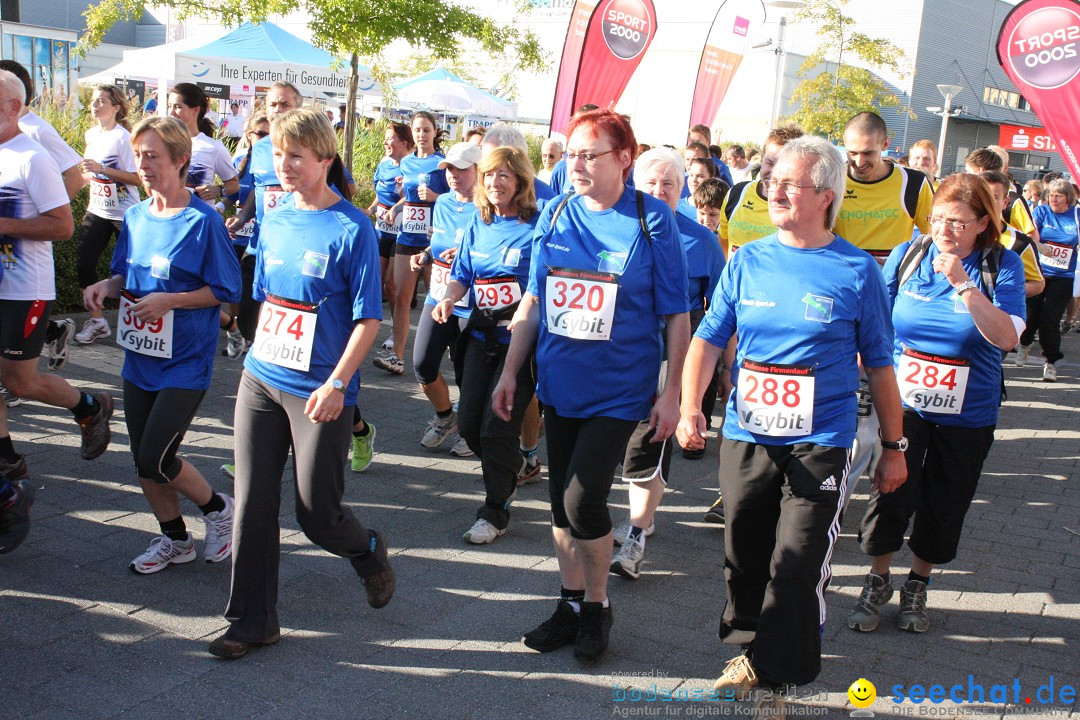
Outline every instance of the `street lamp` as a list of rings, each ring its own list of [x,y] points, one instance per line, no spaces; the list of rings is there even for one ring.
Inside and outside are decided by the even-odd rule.
[[[938,84],[937,87],[945,101],[941,114],[942,120],[938,154],[938,172],[939,176],[944,174],[944,159],[947,128],[950,115],[951,105],[953,98],[963,90],[962,86],[951,84]]]
[[[775,127],[779,113],[782,92],[783,70],[786,60],[786,52],[785,39],[788,15],[793,11],[802,7],[806,4],[801,0],[766,0],[765,4],[768,9],[776,10],[780,13],[777,40],[775,45],[776,65],[775,73],[774,96],[770,115],[769,132]]]

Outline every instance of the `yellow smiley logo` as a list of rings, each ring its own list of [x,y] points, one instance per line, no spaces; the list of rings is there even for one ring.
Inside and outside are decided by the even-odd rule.
[[[852,705],[858,708],[863,709],[867,708],[873,704],[876,698],[876,688],[871,682],[864,678],[860,678],[851,685],[848,690],[848,697]]]

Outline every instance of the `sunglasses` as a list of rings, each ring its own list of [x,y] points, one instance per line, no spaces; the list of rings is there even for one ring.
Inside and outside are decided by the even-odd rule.
[[[267,131],[263,131],[259,130],[261,131],[254,131],[253,133],[256,137],[261,138],[267,137],[270,133]]]

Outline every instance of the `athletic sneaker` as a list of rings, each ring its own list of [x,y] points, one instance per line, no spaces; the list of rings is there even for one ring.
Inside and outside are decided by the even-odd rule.
[[[1051,363],[1045,363],[1043,369],[1042,378],[1044,382],[1056,382],[1057,377],[1055,364]]]
[[[623,545],[631,530],[631,519],[628,517],[621,522],[613,531],[614,541],[616,545]],[[655,531],[655,520],[649,527],[644,529],[643,533],[645,537],[651,536]]]
[[[402,359],[398,357],[394,351],[390,350],[377,356],[373,361],[374,366],[396,375],[402,375],[404,372],[404,363]]]
[[[718,524],[724,522],[725,518],[724,514],[723,499],[722,495],[718,495],[717,499],[709,509],[705,513],[703,518],[704,522]]]
[[[596,661],[608,648],[610,630],[613,623],[613,612],[611,606],[603,607],[601,603],[581,602],[581,617],[575,644],[574,656],[577,660],[590,664]]]
[[[0,397],[2,397],[3,401],[8,408],[13,408],[23,404],[24,399],[12,393],[4,386],[0,383]]]
[[[871,632],[877,628],[880,618],[879,609],[886,604],[892,597],[894,590],[893,586],[878,575],[873,573],[868,573],[865,577],[862,591],[854,609],[848,617],[847,623],[850,629],[862,632]]]
[[[538,455],[535,451],[527,455],[523,455],[523,464],[518,473],[516,482],[518,487],[526,485],[540,482],[542,467]]]
[[[550,618],[537,627],[523,636],[522,641],[525,646],[542,653],[551,652],[575,641],[580,623],[580,616],[567,601],[560,599],[557,603],[557,608]]]
[[[99,406],[97,412],[92,416],[78,423],[82,433],[81,455],[83,459],[88,460],[96,459],[106,451],[111,439],[111,433],[109,421],[113,413],[113,404],[111,396],[106,393],[91,395]]]
[[[75,332],[75,322],[69,318],[65,319],[52,323],[55,330],[55,338],[45,343],[49,358],[47,365],[49,371],[58,372],[67,364],[68,344]]]
[[[30,522],[29,510],[33,503],[35,492],[34,487],[27,480],[20,480],[12,484],[13,494],[0,507],[0,554],[10,553],[18,547],[24,540],[29,532]]]
[[[370,549],[373,559],[379,564],[379,569],[373,573],[369,573],[361,577],[366,592],[369,605],[374,608],[378,609],[387,605],[391,600],[396,588],[396,577],[389,560],[385,535],[381,532],[372,530],[371,545]]]
[[[13,481],[29,478],[28,468],[24,456],[17,454],[17,459],[13,462],[9,462],[0,457],[0,473],[7,477],[8,480]]]
[[[640,569],[644,555],[644,544],[639,541],[627,541],[622,543],[618,553],[613,557],[609,571],[629,579],[637,579],[640,575]]]
[[[896,619],[897,626],[900,630],[917,633],[924,633],[929,627],[929,618],[926,610],[927,602],[927,584],[917,580],[907,580],[900,590],[900,611]]]
[[[452,412],[447,418],[440,418],[437,414],[428,424],[425,433],[420,441],[421,445],[429,449],[436,449],[443,444],[448,437],[456,433],[458,428],[456,412]]]
[[[220,466],[220,471],[227,477],[231,479],[235,479],[235,464],[224,464]]]
[[[82,330],[74,335],[75,342],[85,345],[90,344],[99,339],[108,338],[112,334],[108,321],[103,318],[89,318],[84,324]]]
[[[159,536],[153,540],[147,550],[133,560],[129,567],[132,572],[139,574],[152,574],[165,569],[171,564],[181,564],[191,562],[196,559],[196,552],[193,538],[189,532],[185,541],[174,541],[165,536]]]
[[[463,536],[465,541],[474,544],[489,544],[506,533],[507,529],[498,529],[491,523],[484,519],[478,519],[470,529]]]
[[[1021,345],[1018,349],[1014,361],[1015,366],[1020,367],[1024,367],[1030,354],[1031,349],[1031,345],[1025,346]]]
[[[219,496],[224,500],[225,506],[224,510],[212,512],[201,518],[206,525],[206,533],[204,547],[204,558],[206,562],[217,563],[230,557],[233,549],[232,542],[234,511],[234,499],[223,493]]]
[[[758,678],[750,660],[744,655],[739,655],[728,661],[722,674],[714,683],[714,688],[721,693],[725,693],[730,690],[734,691],[736,699],[744,699],[754,687],[758,686]]]
[[[394,347],[394,341],[392,335],[382,342],[381,349],[387,351],[393,351]]]
[[[250,346],[250,344],[243,336],[239,330],[227,332],[227,342],[226,346],[222,351],[222,355],[228,358],[233,359],[239,358]]]
[[[358,473],[364,472],[370,465],[373,459],[375,453],[374,446],[374,442],[376,435],[376,427],[369,422],[365,422],[369,432],[364,436],[359,436],[353,435],[352,442],[352,448],[351,471]]]
[[[474,453],[465,440],[459,435],[456,440],[450,451],[451,455],[458,457],[470,457],[474,455]]]

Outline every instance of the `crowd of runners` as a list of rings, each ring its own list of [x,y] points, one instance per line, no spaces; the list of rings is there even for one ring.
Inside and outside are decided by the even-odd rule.
[[[168,95],[167,115],[145,117],[130,128],[125,96],[112,86],[97,86],[88,110],[94,119],[81,156],[29,109],[32,84],[21,65],[0,62],[0,231],[4,236],[0,308],[0,553],[13,552],[29,533],[35,486],[8,429],[7,410],[26,398],[70,410],[82,433],[82,457],[91,461],[109,448],[113,398],[76,389],[61,377],[71,345],[115,339],[125,352],[122,407],[137,478],[161,532],[129,565],[140,576],[196,560],[233,561],[227,631],[209,645],[209,653],[230,660],[281,639],[277,608],[281,477],[292,451],[297,521],[311,542],[351,562],[374,609],[389,604],[397,586],[384,532],[364,526],[342,502],[347,470],[365,472],[375,452],[376,428],[361,415],[360,371],[404,374],[407,359],[433,411],[416,449],[477,458],[486,490],[474,518],[462,520],[465,543],[490,544],[511,530],[516,490],[541,479],[538,443],[545,439],[553,547],[560,575],[553,614],[522,635],[524,646],[545,653],[572,644],[576,659],[591,664],[605,653],[615,618],[608,591],[610,576],[638,579],[676,451],[693,460],[718,447],[720,493],[703,518],[724,525],[726,599],[719,636],[740,649],[716,681],[716,691],[739,695],[809,683],[818,675],[831,558],[845,509],[861,476],[868,475],[870,500],[858,534],[869,568],[847,626],[870,633],[898,590],[897,627],[917,634],[929,630],[928,591],[933,567],[953,561],[1005,393],[1002,364],[1026,364],[1037,336],[1046,382],[1056,381],[1062,334],[1077,322],[1077,187],[1060,176],[1019,187],[1008,173],[1008,154],[993,146],[970,153],[964,172],[940,178],[935,146],[920,140],[905,158],[888,159],[886,124],[871,111],[850,118],[841,150],[790,125],[772,129],[758,154],[714,145],[708,127],[694,126],[676,146],[641,146],[627,117],[586,105],[571,119],[565,139],[544,142],[539,174],[520,131],[502,123],[449,146],[434,115],[385,125],[385,156],[371,172],[376,198],[357,208],[332,124],[288,83],[276,83],[246,121],[235,157],[214,136],[206,94],[195,84],[178,84]],[[234,413],[233,495],[218,493],[178,451],[219,363],[243,360]],[[78,332],[72,319],[51,317],[56,295],[52,245],[73,235],[72,198],[88,184],[89,204],[78,230],[78,276],[89,317]],[[195,504],[205,525],[201,553],[181,514],[181,496]],[[630,516],[613,520],[607,502],[614,481],[628,484]],[[910,571],[894,580],[889,565],[906,538],[913,554]],[[117,239],[106,278],[95,270],[114,234]],[[758,694],[762,712],[780,712],[778,694]],[[393,332],[371,356],[386,311]],[[409,315],[421,303],[414,334]]]

